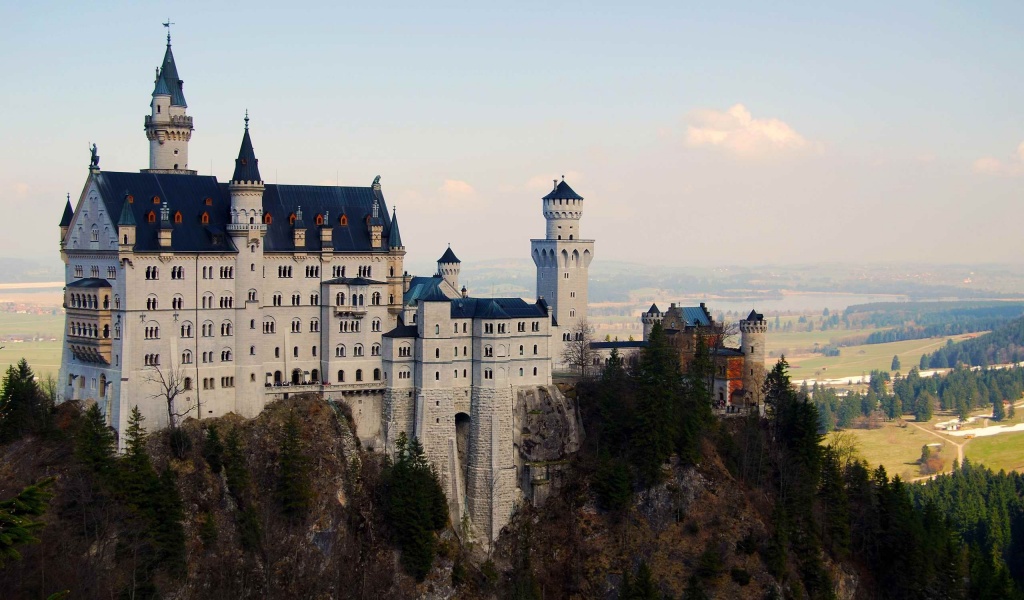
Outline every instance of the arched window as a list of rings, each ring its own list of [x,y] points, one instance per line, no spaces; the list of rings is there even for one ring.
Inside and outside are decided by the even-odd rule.
[[[346,215],[342,214],[339,219],[339,225],[342,226],[347,226],[348,224],[348,220]]]
[[[192,380],[190,377],[186,377],[183,381],[183,386],[185,391],[188,391],[192,390]]]
[[[152,210],[147,213],[147,222],[150,223],[155,223],[156,221],[156,213]]]
[[[296,216],[293,212],[289,217],[289,224],[293,226],[296,220]]]
[[[339,370],[337,376],[337,382],[340,383],[344,383],[345,379],[345,375],[344,370]]]
[[[208,213],[204,211],[201,216],[201,223],[204,224],[208,224],[209,222],[209,215]]]
[[[192,352],[189,350],[185,350],[182,354],[182,358],[181,360],[182,364],[191,364],[193,359],[192,358]]]
[[[324,220],[322,215],[321,214],[317,214],[315,218],[315,225],[320,226],[324,225]]]
[[[381,377],[381,371],[379,368],[375,368],[373,372],[373,380],[376,381],[380,381]]]
[[[263,223],[267,225],[272,224],[272,217],[270,213],[269,212],[264,214],[264,216]]]
[[[176,211],[174,215],[174,223],[177,224],[181,224],[182,222],[182,215],[180,211]]]
[[[356,373],[356,380],[357,382],[361,382],[363,380],[362,375],[362,370],[357,368]]]
[[[340,344],[336,346],[335,355],[336,357],[343,358],[346,356],[346,348],[344,344]]]

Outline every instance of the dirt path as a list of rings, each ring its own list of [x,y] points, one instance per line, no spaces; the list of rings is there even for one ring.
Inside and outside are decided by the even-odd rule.
[[[966,442],[958,443],[940,434],[930,430],[915,423],[907,421],[908,424],[936,437],[944,441],[952,444],[956,446],[958,451],[958,456],[957,458],[958,464],[963,464],[964,456],[963,447]]]

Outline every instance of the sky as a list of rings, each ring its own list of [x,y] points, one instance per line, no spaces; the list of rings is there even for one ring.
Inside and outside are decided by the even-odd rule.
[[[229,180],[247,111],[262,175],[268,183],[367,185],[379,174],[387,202],[397,208],[410,263],[427,265],[450,244],[464,262],[529,257],[529,240],[545,233],[540,199],[561,176],[585,199],[581,235],[596,240],[596,259],[700,266],[831,262],[1016,263],[1024,250],[1022,194],[1024,190],[1024,2],[536,3],[380,3],[12,2],[0,3],[0,108],[5,118],[0,157],[0,256],[58,258],[58,225],[67,192],[76,200],[87,177],[90,143],[97,143],[103,170],[132,171],[149,166],[144,124],[170,18],[173,49],[195,130],[190,143],[190,168]]]

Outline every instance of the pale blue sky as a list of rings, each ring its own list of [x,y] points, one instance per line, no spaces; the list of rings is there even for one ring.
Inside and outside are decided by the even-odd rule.
[[[196,128],[190,147],[190,167],[226,180],[241,137],[243,111],[250,109],[253,140],[265,180],[366,186],[379,173],[389,202],[397,206],[410,257],[420,262],[439,256],[448,241],[463,260],[528,256],[529,238],[544,234],[539,198],[561,173],[587,201],[582,232],[598,239],[597,258],[683,264],[903,261],[1016,262],[1022,253],[1024,105],[1024,6],[1019,3],[836,3],[578,4],[518,3],[490,9],[478,3],[417,3],[389,8],[297,3],[289,10],[238,3],[6,3],[0,9],[0,108],[5,119],[0,155],[0,208],[11,217],[0,221],[0,256],[54,255],[64,194],[78,195],[86,176],[89,142],[97,143],[105,170],[135,170],[147,167],[147,143],[141,126],[164,45],[162,21],[170,16],[175,56]]]

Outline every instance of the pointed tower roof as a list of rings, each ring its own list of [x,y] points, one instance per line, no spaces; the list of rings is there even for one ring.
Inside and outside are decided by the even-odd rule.
[[[167,44],[165,54],[153,94],[155,96],[161,94],[171,96],[171,105],[175,106],[188,107],[182,91],[183,82],[179,77],[171,48],[170,37],[168,33]]]
[[[73,216],[73,210],[71,206],[70,200],[70,196],[69,194],[64,211],[59,226],[62,227],[66,227],[70,226]]]
[[[650,314],[660,314],[660,311],[657,306],[656,303],[652,303],[651,307],[650,308],[647,312]]]
[[[454,253],[449,245],[446,251],[438,261],[438,263],[457,263],[461,264],[461,262]]]
[[[118,226],[136,226],[136,222],[133,215],[130,204],[127,198],[128,194],[126,192],[122,210],[118,222]]]
[[[256,158],[249,133],[248,123],[249,119],[246,110],[245,123],[245,128],[233,175],[231,181],[241,182],[246,181],[255,181],[262,182],[258,167],[258,159]]]
[[[393,211],[391,221],[391,228],[389,233],[388,242],[389,248],[399,248],[403,246],[398,224],[396,211],[394,208]]]
[[[751,313],[747,316],[746,321],[763,321],[763,315],[755,311],[757,310],[752,309]]]
[[[555,185],[553,190],[547,195],[542,198],[544,200],[563,199],[574,200],[583,200],[583,197],[580,196],[563,180]]]

